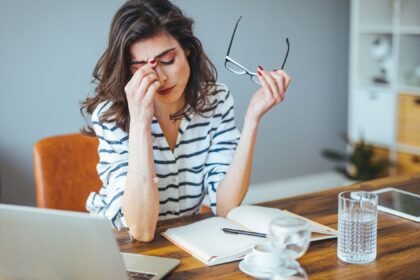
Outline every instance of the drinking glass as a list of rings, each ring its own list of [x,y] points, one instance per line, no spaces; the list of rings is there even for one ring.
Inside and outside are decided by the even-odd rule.
[[[298,217],[280,217],[272,220],[270,224],[270,238],[273,245],[275,247],[282,252],[279,266],[277,268],[272,275],[270,279],[307,279],[307,276],[305,272],[295,260],[303,255],[308,248],[310,241],[310,232],[308,222]]]
[[[343,261],[350,263],[368,263],[376,259],[377,237],[377,209],[378,199],[377,194],[364,191],[347,191],[341,192],[338,196],[339,200],[338,207],[338,237],[337,256]]]

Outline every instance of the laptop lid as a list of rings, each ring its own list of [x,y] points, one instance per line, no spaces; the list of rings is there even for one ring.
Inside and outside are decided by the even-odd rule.
[[[116,241],[114,237],[109,223],[105,218],[77,212],[44,209],[38,208],[0,204],[0,279],[128,279],[126,269]],[[154,276],[147,279],[158,279],[178,265],[179,260],[144,256],[138,255],[138,265],[136,269],[136,255],[130,254],[128,265],[133,266],[135,271],[146,271]],[[163,266],[167,268],[156,272],[154,267],[163,267],[158,259],[164,259]],[[123,257],[127,263],[127,257]]]

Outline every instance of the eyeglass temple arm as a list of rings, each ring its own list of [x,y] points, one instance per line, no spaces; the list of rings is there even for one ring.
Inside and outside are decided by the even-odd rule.
[[[290,45],[289,40],[290,39],[286,38],[287,47],[287,51],[282,65],[281,68],[281,70],[283,70],[288,57],[289,52],[290,48]]]
[[[238,26],[239,22],[242,18],[242,16],[240,16],[236,23],[231,39],[229,45],[228,50],[226,56],[228,56],[230,52],[234,37]]]

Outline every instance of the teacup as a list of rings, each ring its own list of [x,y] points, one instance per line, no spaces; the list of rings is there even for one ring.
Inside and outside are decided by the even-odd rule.
[[[253,267],[257,270],[261,272],[272,272],[275,268],[279,266],[281,262],[281,251],[277,250],[276,248],[272,246],[271,242],[265,241],[253,247],[252,252],[245,256],[244,261],[249,265]]]

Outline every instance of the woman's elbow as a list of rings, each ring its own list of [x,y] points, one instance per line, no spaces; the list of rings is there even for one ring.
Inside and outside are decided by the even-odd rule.
[[[217,217],[218,216],[223,217],[225,218],[231,209],[232,209],[236,206],[229,205],[228,207],[228,205],[218,204],[216,210]]]
[[[221,217],[226,218],[228,211],[221,210],[217,209],[217,213],[216,211],[217,216]]]
[[[149,242],[153,241],[155,233],[154,228],[153,230],[137,229],[130,229],[129,233],[131,237],[138,241],[143,242]]]
[[[144,222],[141,222],[127,223],[131,237],[138,241],[145,242],[149,242],[153,241],[156,229],[156,225],[157,225],[156,221],[147,221],[147,219],[139,219],[143,221]]]

